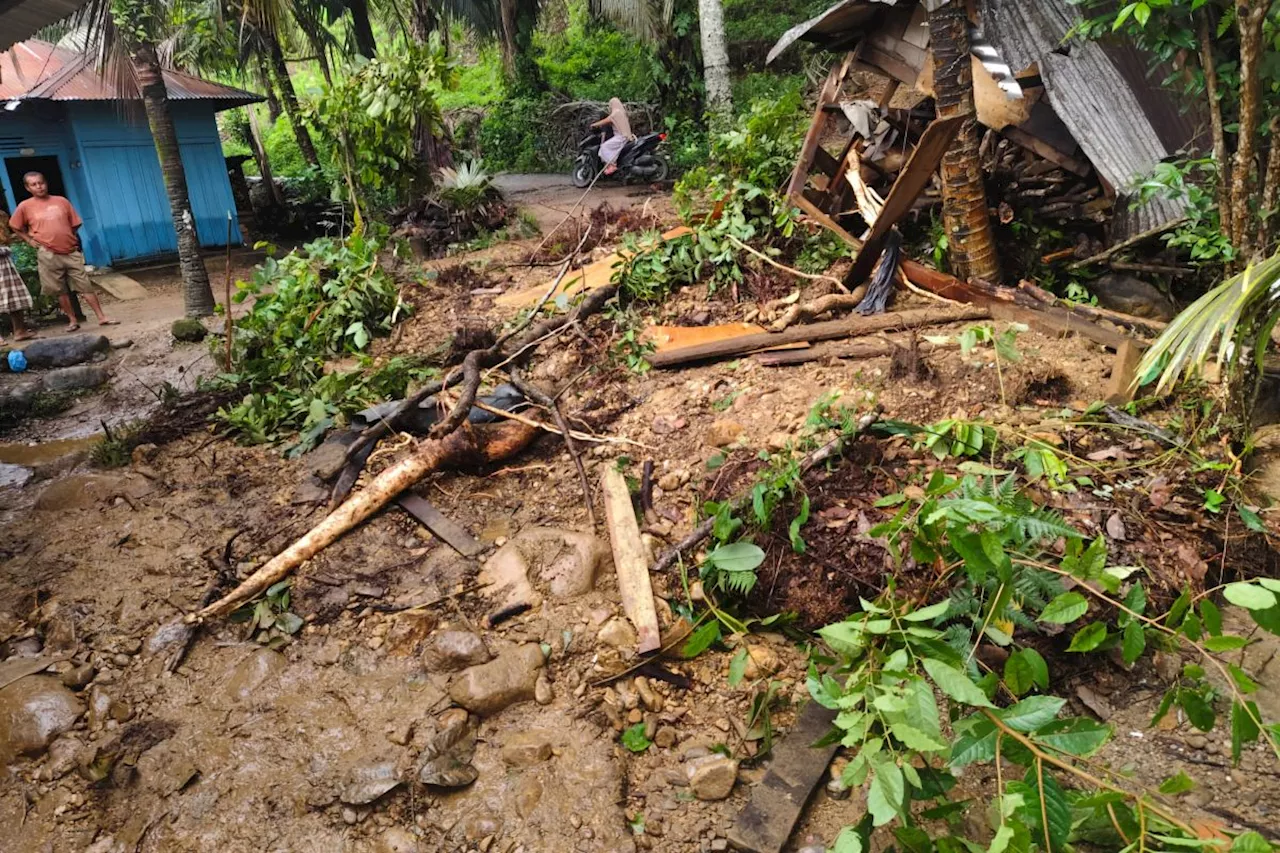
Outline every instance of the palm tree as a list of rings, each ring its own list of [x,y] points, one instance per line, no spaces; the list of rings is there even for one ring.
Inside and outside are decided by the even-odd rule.
[[[705,85],[709,110],[722,124],[732,117],[732,94],[722,0],[698,0],[699,25],[703,57]]]
[[[938,118],[968,116],[962,128],[942,161],[943,220],[948,242],[952,271],[962,279],[975,278],[997,283],[1000,278],[1000,268],[989,219],[978,149],[979,145],[974,104],[966,6],[964,0],[949,0],[929,12],[930,46],[933,55],[935,98]]]
[[[1242,367],[1260,369],[1264,352],[1280,315],[1280,253],[1245,269],[1202,296],[1177,316],[1146,352],[1137,370],[1135,384],[1144,384],[1158,377],[1157,394],[1168,390],[1180,376],[1190,377],[1197,373],[1212,355],[1228,374]],[[1252,357],[1252,366],[1244,360],[1246,356]],[[1246,400],[1246,411],[1253,401]]]
[[[696,78],[687,73],[697,55],[691,37],[678,33],[675,24],[675,3],[671,0],[589,0],[589,11],[594,18],[606,21],[652,45],[667,73],[659,85],[659,101],[669,107],[679,105],[687,107],[696,114],[700,113],[702,101]],[[714,58],[713,77],[724,69],[723,85],[717,77],[718,93],[723,93],[723,104],[731,104],[731,90],[728,85],[727,50],[723,57]],[[720,28],[723,32],[723,11],[718,1],[711,15],[720,14]],[[701,18],[703,5],[709,0],[699,0],[699,13]],[[704,77],[704,82],[709,90],[713,84]],[[707,69],[704,61],[704,76]]]
[[[343,0],[352,18],[352,32],[357,52],[364,57],[372,59],[376,56],[376,42],[372,27],[368,0]]]
[[[541,8],[541,0],[444,0],[444,8],[454,17],[467,23],[478,36],[497,40],[505,76],[512,89],[518,92],[540,91],[544,86],[534,58],[532,40]]]
[[[441,135],[437,136],[434,130],[437,124],[434,117],[421,116],[415,129],[415,148],[417,163],[416,193],[420,195],[430,188],[432,172],[453,165],[453,160],[446,132],[441,125]],[[408,30],[408,36],[418,45],[427,45],[433,33],[441,31],[439,16],[431,0],[412,0],[412,4]]]
[[[168,198],[177,239],[185,314],[191,318],[213,314],[215,305],[208,274],[201,254],[190,202],[188,186],[172,116],[157,45],[161,41],[178,0],[95,0],[87,9],[87,47],[96,48],[104,73],[112,74],[122,93],[131,89],[140,94],[158,157]]]

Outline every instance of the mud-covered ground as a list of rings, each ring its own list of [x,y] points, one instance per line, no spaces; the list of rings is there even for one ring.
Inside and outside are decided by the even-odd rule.
[[[199,428],[160,447],[141,447],[128,467],[104,471],[66,463],[5,491],[0,549],[0,685],[37,654],[55,658],[46,674],[22,676],[0,690],[0,851],[463,851],[547,853],[648,849],[678,853],[726,849],[725,832],[768,766],[746,725],[749,703],[772,679],[782,699],[771,721],[781,739],[805,700],[806,648],[792,634],[751,634],[752,670],[736,688],[726,678],[730,647],[601,684],[636,662],[633,631],[622,613],[605,531],[591,528],[574,466],[558,437],[545,435],[519,457],[489,469],[431,477],[416,490],[486,545],[477,559],[462,558],[396,509],[388,509],[311,560],[293,581],[288,609],[305,621],[293,640],[275,648],[253,641],[250,626],[215,621],[197,637],[177,669],[165,671],[168,652],[147,647],[157,628],[197,608],[220,581],[245,576],[325,514],[307,480],[316,459],[285,460],[276,448],[239,446]],[[779,450],[797,439],[815,402],[833,393],[854,409],[882,404],[886,416],[920,424],[948,417],[983,417],[1083,456],[1120,444],[1063,420],[1101,395],[1113,356],[1089,343],[1024,332],[1017,338],[1023,361],[997,369],[989,350],[931,354],[929,378],[897,377],[888,358],[769,368],[750,358],[635,376],[610,357],[609,326],[599,319],[544,346],[532,376],[550,387],[569,386],[562,403],[578,425],[600,437],[583,449],[591,483],[610,465],[638,478],[645,459],[654,461],[654,513],[644,528],[655,550],[687,532],[705,499],[729,493],[750,478],[760,450]],[[1111,720],[1119,736],[1097,759],[1153,785],[1183,768],[1200,783],[1178,806],[1209,826],[1271,830],[1280,824],[1276,762],[1255,748],[1233,769],[1221,733],[1204,737],[1173,715],[1153,730],[1146,724],[1178,662],[1146,658],[1130,671],[1107,661],[1061,671],[1080,711]],[[902,439],[867,438],[844,467],[811,475],[807,556],[772,547],[752,603],[762,613],[794,610],[809,625],[839,618],[889,570],[885,550],[862,535],[885,513],[873,504],[934,462]],[[1133,534],[1114,544],[1172,582],[1216,571],[1246,547],[1197,513],[1154,465],[1116,478],[1116,498],[1048,496],[1081,523],[1101,532],[1116,513]],[[522,266],[538,238],[429,264],[439,275],[410,297],[418,310],[379,351],[445,351],[458,327],[501,323],[495,293],[547,281],[555,268]],[[787,849],[826,844],[863,814],[858,795],[841,799],[821,788]],[[653,322],[742,320],[756,306],[688,287],[644,319]],[[1278,719],[1276,646],[1262,642],[1247,649],[1264,715]],[[665,640],[679,638],[688,602],[680,576],[653,577]],[[964,824],[982,840],[992,782],[973,773],[958,790],[974,800]],[[633,754],[619,733],[639,723],[653,745]],[[514,597],[531,606],[490,627],[489,617]],[[390,441],[372,463],[378,468],[404,449]],[[645,212],[670,219],[670,205],[658,196]],[[1118,453],[1147,452],[1130,438]]]

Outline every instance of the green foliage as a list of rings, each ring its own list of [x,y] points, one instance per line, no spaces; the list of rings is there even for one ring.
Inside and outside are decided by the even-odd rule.
[[[488,46],[480,50],[475,62],[459,66],[456,70],[456,85],[449,87],[439,87],[436,96],[440,108],[444,111],[470,107],[483,107],[503,99],[505,88],[503,82],[501,61],[496,47]]]
[[[410,44],[395,52],[386,52],[374,61],[357,57],[349,71],[324,86],[308,112],[309,118],[340,146],[342,170],[358,197],[367,200],[370,194],[384,189],[400,197],[419,179],[414,147],[414,131],[420,122],[427,122],[436,133],[443,125],[435,93],[438,87],[452,84],[452,67],[436,34],[427,45]]]
[[[629,102],[647,102],[659,95],[656,77],[658,59],[655,52],[640,40],[606,25],[589,21],[586,2],[568,3],[570,16],[569,25],[562,31],[554,34],[538,33],[534,45],[541,50],[537,61],[543,81],[553,90],[567,95],[570,99],[606,102],[614,96]]]
[[[273,442],[302,429],[297,451],[308,450],[327,428],[351,413],[388,397],[403,395],[411,381],[423,379],[430,374],[415,358],[397,357],[376,365],[365,356],[372,338],[387,332],[406,309],[400,300],[396,282],[379,263],[380,239],[355,233],[342,242],[328,238],[313,241],[279,259],[269,257],[247,282],[237,282],[236,302],[255,296],[252,310],[235,324],[233,351],[235,373],[219,377],[219,382],[246,390],[242,402],[219,411],[218,417],[251,443]],[[353,370],[327,370],[329,360],[347,356],[360,358],[360,368]]]
[[[1186,252],[1192,262],[1201,266],[1219,267],[1231,261],[1237,256],[1237,252],[1221,230],[1221,222],[1215,200],[1215,188],[1221,176],[1212,157],[1157,164],[1152,173],[1138,185],[1138,194],[1133,203],[1140,205],[1157,196],[1169,197],[1184,203],[1187,220],[1164,235],[1162,239],[1171,248]]]
[[[493,170],[525,172],[560,171],[569,168],[570,161],[550,137],[547,126],[547,118],[558,103],[550,94],[535,96],[510,96],[495,104],[487,111],[478,131],[478,147],[486,162]]]
[[[750,542],[740,541],[721,545],[707,554],[699,569],[704,586],[718,589],[739,596],[747,595],[755,585],[757,579],[756,571],[763,562],[765,555],[763,550]]]
[[[269,587],[263,596],[256,601],[242,606],[230,615],[230,622],[247,624],[255,641],[274,649],[284,646],[303,626],[304,620],[290,610],[290,580],[286,579]]]
[[[621,736],[621,744],[633,753],[642,753],[648,749],[652,742],[646,735],[646,723],[640,722],[624,730]]]

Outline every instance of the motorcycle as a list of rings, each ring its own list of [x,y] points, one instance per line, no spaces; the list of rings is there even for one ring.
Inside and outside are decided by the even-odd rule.
[[[601,178],[620,177],[625,182],[634,179],[647,182],[661,182],[669,176],[670,168],[666,160],[656,149],[667,137],[667,133],[649,133],[627,143],[616,161],[618,169],[610,175],[601,175]],[[579,153],[572,170],[572,182],[575,187],[582,188],[588,187],[605,166],[598,154],[604,138],[602,133],[593,132],[579,142]]]

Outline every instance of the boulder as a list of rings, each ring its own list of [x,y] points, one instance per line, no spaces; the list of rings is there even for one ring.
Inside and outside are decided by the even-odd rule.
[[[1178,312],[1176,307],[1170,298],[1153,285],[1133,276],[1116,273],[1109,273],[1100,277],[1091,288],[1103,308],[1145,318],[1163,321],[1172,320]]]
[[[175,321],[171,327],[171,333],[174,339],[181,342],[197,343],[203,340],[208,334],[208,330],[198,318],[182,318]]]
[[[482,716],[490,716],[517,702],[527,701],[535,697],[537,676],[545,661],[541,648],[536,644],[525,644],[502,651],[493,661],[463,670],[450,687],[449,696],[456,704],[469,711]]]
[[[22,351],[27,360],[29,369],[43,369],[55,367],[67,367],[89,361],[98,353],[107,353],[110,349],[110,341],[104,335],[84,335],[41,339],[30,342]]]
[[[550,527],[532,527],[522,530],[486,561],[479,579],[481,583],[488,584],[487,594],[495,600],[497,611],[525,604],[536,607],[542,597],[534,590],[531,575],[545,585],[551,596],[558,598],[574,597],[590,591],[594,586],[596,576],[612,555],[608,544],[590,533]]]
[[[77,697],[54,677],[33,675],[20,678],[0,691],[0,764],[8,762],[19,754],[37,755],[44,751],[56,736],[69,730],[84,712],[84,706]]]

